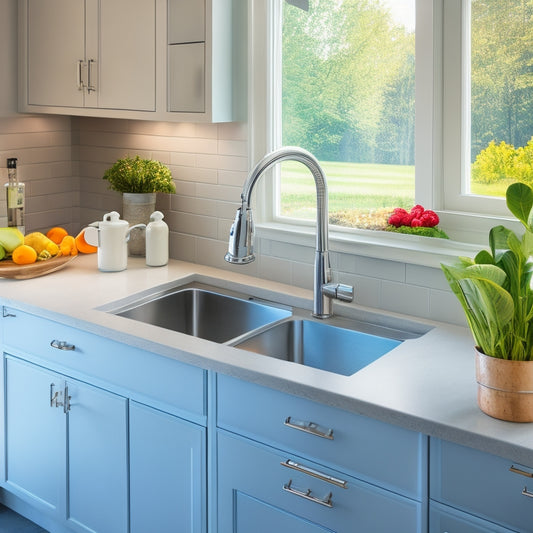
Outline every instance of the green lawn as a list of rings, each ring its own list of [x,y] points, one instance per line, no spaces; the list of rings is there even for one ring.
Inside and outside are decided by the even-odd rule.
[[[326,175],[328,184],[329,210],[333,212],[357,209],[366,210],[377,208],[411,207],[414,202],[414,166],[365,164],[330,162],[320,162]],[[306,167],[296,162],[288,161],[282,163],[281,195],[283,208],[282,215],[300,218],[314,218],[315,214],[316,198],[314,180]]]
[[[330,213],[356,211],[368,211],[376,209],[401,207],[409,209],[414,205],[414,193],[415,187],[414,166],[333,162],[320,162],[326,175],[328,184],[329,208]],[[282,162],[281,194],[282,204],[282,215],[298,218],[314,219],[316,212],[316,200],[314,180],[306,167],[299,163],[291,161]],[[506,189],[510,182],[503,181],[489,185],[473,183],[472,192],[479,195],[504,197]]]

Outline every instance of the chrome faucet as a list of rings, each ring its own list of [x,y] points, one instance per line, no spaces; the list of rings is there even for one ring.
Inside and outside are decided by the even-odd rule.
[[[242,205],[237,211],[230,233],[228,251],[225,256],[226,261],[233,264],[248,264],[254,260],[253,243],[254,233],[252,211],[250,205],[252,189],[260,176],[274,164],[287,160],[302,162],[311,172],[315,181],[317,198],[317,221],[316,244],[314,271],[314,293],[313,316],[320,318],[327,318],[332,316],[332,299],[347,301],[353,301],[353,287],[347,285],[331,283],[331,273],[328,250],[328,201],[326,177],[316,158],[310,153],[298,147],[283,147],[268,154],[255,166],[245,182],[241,196]]]

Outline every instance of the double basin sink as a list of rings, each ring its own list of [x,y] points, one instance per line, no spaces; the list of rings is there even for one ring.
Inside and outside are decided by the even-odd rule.
[[[215,342],[229,345],[258,354],[296,363],[347,376],[351,375],[393,349],[406,339],[419,337],[428,330],[419,328],[403,329],[375,324],[365,321],[335,317],[325,320],[313,319],[309,311],[255,298],[239,292],[230,291],[199,283],[191,283],[153,292],[145,296],[108,306],[105,310],[116,315]]]

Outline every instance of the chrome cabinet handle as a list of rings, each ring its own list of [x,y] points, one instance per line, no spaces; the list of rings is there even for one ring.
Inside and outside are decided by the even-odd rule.
[[[313,502],[329,508],[333,508],[332,497],[331,491],[324,499],[318,498],[312,495],[311,489],[300,490],[292,486],[292,480],[290,480],[289,483],[283,485],[283,490],[300,497]]]
[[[67,351],[74,351],[75,349],[75,345],[68,343],[65,341],[60,341],[55,339],[51,341],[50,346],[57,349]]]
[[[90,95],[91,92],[95,92],[96,90],[95,86],[93,86],[92,81],[92,66],[94,62],[95,64],[95,60],[89,58],[88,63],[88,72],[87,87],[87,91]]]
[[[345,489],[347,488],[347,483],[345,480],[339,479],[306,466],[302,465],[292,460],[288,459],[284,462],[279,463],[285,467],[293,469],[300,472],[311,476]]]
[[[63,411],[66,415],[70,411],[71,405],[70,403],[71,397],[69,393],[68,385],[65,383],[63,391],[55,390],[55,384],[51,382],[50,387],[50,407],[56,408],[63,407]]]
[[[526,485],[522,491],[522,495],[532,498],[533,498],[533,492],[528,491],[527,487]]]
[[[84,84],[82,80],[82,71],[84,63],[84,61],[82,60],[78,60],[77,65],[77,87],[79,91],[83,91],[84,87]]]
[[[58,390],[55,390],[55,384],[51,382],[50,387],[50,407],[52,407],[56,408],[64,405],[62,399],[63,392]]]
[[[323,438],[334,440],[333,433],[333,429],[328,429],[324,428],[313,422],[310,422],[295,420],[290,416],[285,419],[284,424],[289,427],[295,429]]]
[[[68,385],[66,383],[64,389],[64,393],[63,412],[66,414],[70,411],[71,407],[71,402],[70,404],[71,397],[69,393]]]
[[[509,469],[509,471],[522,475],[526,477],[533,478],[533,473],[525,471],[512,465]]]

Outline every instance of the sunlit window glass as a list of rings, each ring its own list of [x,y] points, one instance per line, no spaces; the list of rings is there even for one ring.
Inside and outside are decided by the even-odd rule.
[[[310,0],[308,10],[301,8],[302,2],[283,3],[282,30],[282,107],[281,144],[301,146],[319,158],[328,178],[330,221],[336,225],[374,229],[382,226],[393,209],[397,207],[411,208],[414,203],[414,184],[415,64],[415,0]],[[314,219],[316,203],[313,181],[305,167],[297,163],[283,163],[279,189],[278,215]]]
[[[471,146],[470,152],[471,174],[467,189],[472,194],[490,196],[504,196],[508,185],[517,180],[533,185],[533,2],[526,0],[470,0],[471,40],[471,111],[470,116]]]

